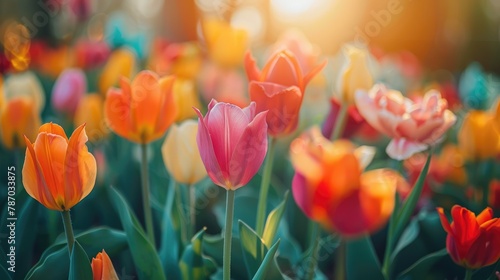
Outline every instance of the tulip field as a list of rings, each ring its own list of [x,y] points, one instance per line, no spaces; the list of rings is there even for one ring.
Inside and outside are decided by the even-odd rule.
[[[464,20],[448,21],[408,0],[378,0],[363,13],[362,5],[353,10],[343,1],[285,1],[203,0],[189,1],[159,0],[137,1],[41,1],[24,5],[0,4],[0,280],[18,279],[39,280],[194,280],[363,279],[384,280],[433,279],[500,280],[500,68],[500,58],[476,47],[489,40],[474,40],[474,32],[465,33]],[[464,3],[436,4],[436,8],[451,18],[467,15]],[[435,41],[448,38],[463,47],[435,46]],[[418,25],[403,19],[425,13]],[[416,37],[406,42],[395,26]],[[441,28],[449,33],[440,37],[427,34]],[[350,37],[339,26],[351,26]],[[326,20],[334,20],[330,31]]]

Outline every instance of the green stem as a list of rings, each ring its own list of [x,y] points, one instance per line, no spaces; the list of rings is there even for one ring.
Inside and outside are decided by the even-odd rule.
[[[270,181],[272,172],[274,157],[276,142],[276,138],[271,138],[271,140],[263,172],[261,184],[258,204],[256,220],[256,231],[259,236],[262,236],[264,230],[264,226],[266,211],[267,197],[269,189]]]
[[[226,208],[225,227],[224,242],[223,265],[223,280],[230,280],[231,252],[232,231],[234,203],[234,197],[235,195],[233,190],[227,190],[226,195]]]
[[[384,257],[382,269],[382,272],[385,277],[385,279],[390,279],[391,271],[390,263],[390,259],[392,254],[394,239],[394,237],[396,226],[397,213],[399,213],[400,203],[399,204],[400,197],[399,199],[399,195],[396,191],[395,198],[395,207],[389,221],[389,224],[387,240],[386,245]]]
[[[466,269],[465,280],[469,280],[472,279],[473,270],[471,269]]]
[[[332,142],[338,139],[341,138],[342,133],[344,130],[346,119],[347,114],[348,110],[348,106],[344,104],[341,104],[339,113],[338,113],[336,121],[334,125],[334,129],[330,138]]]
[[[337,249],[337,257],[336,268],[335,272],[336,278],[334,279],[346,279],[345,271],[346,263],[346,246],[345,241],[341,239],[339,245]]]
[[[70,213],[69,210],[66,210],[61,212],[64,227],[67,240],[68,250],[70,257],[75,240],[73,230]]]
[[[18,148],[16,148],[14,152],[14,157],[15,171],[19,174],[23,173],[22,172],[22,166],[23,150]],[[17,194],[21,193],[24,188],[23,187],[22,181],[20,180],[21,176],[15,176],[15,178],[16,194]]]
[[[182,196],[183,198],[181,186],[179,184],[175,183],[174,185],[175,189],[175,201],[174,199],[175,206],[178,212],[181,216],[181,219],[185,220],[185,209],[183,205],[183,201]],[[188,230],[186,227],[181,227],[180,230],[181,234],[182,244],[186,245],[189,243]]]
[[[189,238],[192,238],[196,232],[196,208],[195,210],[196,202],[196,198],[195,187],[192,185],[188,185],[189,193],[189,205],[190,225],[190,229]]]
[[[317,264],[317,256],[319,244],[320,235],[320,231],[319,226],[316,222],[312,221],[310,221],[310,239],[309,246],[310,258],[309,267],[308,267],[306,279],[310,280],[314,279],[315,272]]]
[[[154,248],[155,246],[156,248],[154,233],[152,214],[150,203],[149,177],[147,154],[147,144],[143,143],[141,146],[141,170],[142,188],[143,206],[144,218],[145,216],[146,232],[149,239]]]

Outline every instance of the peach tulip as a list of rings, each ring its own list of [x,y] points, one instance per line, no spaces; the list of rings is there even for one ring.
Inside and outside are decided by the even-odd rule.
[[[213,99],[209,104],[207,113],[204,117],[198,109],[195,109],[199,117],[198,125],[197,142],[201,157],[209,176],[215,184],[220,186],[229,190],[234,190],[246,185],[259,169],[265,157],[267,150],[267,135],[266,112],[261,112],[256,115],[256,106],[253,101],[249,106],[242,109],[235,105],[227,103],[217,102]]]
[[[92,260],[91,266],[93,274],[93,280],[117,280],[119,279],[112,263],[109,257],[105,251],[106,250],[102,250],[102,252],[99,252]]]
[[[386,149],[387,154],[393,159],[402,160],[406,159],[418,152],[426,150],[429,146],[441,141],[445,132],[456,122],[456,116],[448,109],[446,100],[442,98],[439,92],[432,90],[427,92],[421,102],[415,102],[403,96],[399,91],[389,90],[383,85],[377,83],[369,92],[361,91],[357,91],[355,99],[356,105],[360,113],[368,123],[380,132],[392,138]]]
[[[85,132],[85,125],[78,126],[69,139],[68,139],[62,127],[56,124],[50,123],[46,123],[40,127],[38,135],[33,145],[27,137],[25,137],[27,149],[22,174],[23,183],[27,193],[36,200],[49,209],[61,211],[67,211],[74,206],[89,194],[93,188],[96,178],[96,161],[93,155],[88,152],[86,144],[87,140],[87,136]]]

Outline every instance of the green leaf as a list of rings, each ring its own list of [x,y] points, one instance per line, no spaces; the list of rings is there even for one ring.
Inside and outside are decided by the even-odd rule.
[[[206,229],[204,228],[193,237],[190,244],[186,247],[183,253],[181,260],[179,264],[182,274],[182,279],[199,280],[207,279],[210,275],[215,272],[216,267],[212,260],[203,257],[202,250],[203,236]]]
[[[1,270],[0,268],[0,279],[10,280],[13,278],[11,278],[9,273],[6,268],[2,265],[1,267],[0,265]]]
[[[435,263],[439,261],[443,257],[447,255],[446,247],[438,251],[425,256],[419,260],[413,265],[406,270],[401,273],[398,277],[398,279],[421,279],[421,277],[427,275],[429,271]]]
[[[240,239],[236,236],[234,234],[232,239],[231,262],[231,267],[233,268],[231,271],[231,277],[234,279],[247,279],[248,276],[244,258]],[[224,240],[222,236],[215,236],[205,235],[203,238],[203,252],[214,260],[218,266],[218,267],[222,267],[223,261],[223,248]],[[213,279],[216,276],[212,276]]]
[[[153,246],[146,237],[145,233],[134,214],[132,212],[124,198],[117,190],[111,187],[109,192],[111,201],[120,218],[123,227],[127,235],[128,243],[131,253],[139,278],[140,279],[157,279],[159,280],[166,279],[158,254]]]
[[[374,250],[369,236],[364,236],[354,240],[346,240],[346,267],[347,279],[369,279],[373,280],[384,279],[379,262]]]
[[[410,194],[406,199],[403,204],[399,214],[396,219],[396,224],[393,237],[393,242],[396,242],[406,226],[411,216],[420,197],[423,187],[428,171],[432,155],[431,151],[428,156],[427,160]]]
[[[261,280],[270,279],[268,275],[268,273],[271,268],[275,263],[275,255],[280,243],[279,239],[269,250],[266,255],[261,265],[257,271],[253,278],[255,280]],[[286,202],[286,197],[285,200]]]
[[[17,220],[16,225],[16,240],[19,242],[16,242],[17,247],[16,249],[18,253],[18,258],[25,259],[32,259],[34,250],[35,240],[37,235],[38,229],[38,212],[41,206],[38,202],[33,199],[28,199],[22,204],[18,203],[18,205],[23,205],[19,214],[20,219]],[[25,275],[30,268],[32,264],[27,261],[25,262],[16,262],[16,274],[21,275]]]
[[[73,247],[70,258],[70,263],[69,280],[93,280],[93,275],[88,256],[87,255],[81,245],[75,240]]]
[[[279,225],[285,209],[286,207],[286,203],[288,199],[288,195],[289,193],[288,190],[285,194],[283,201],[273,210],[270,213],[266,221],[266,222],[263,234],[263,238],[264,242],[268,249],[269,248],[270,248],[275,237]]]
[[[68,251],[67,247],[62,245],[49,247],[43,254],[39,262],[28,272],[25,279],[32,280],[43,280],[47,279],[47,275],[50,275],[52,279],[56,280],[61,279],[68,279],[69,269]]]
[[[176,192],[179,191],[176,187],[175,182],[172,178],[171,180],[163,213],[162,228],[162,235],[161,246],[159,252],[160,259],[163,264],[164,271],[174,279],[181,279],[181,272],[178,265],[181,247],[180,249],[182,232],[181,231],[184,226],[185,229],[184,219],[180,216],[180,212],[175,202]]]
[[[410,223],[401,236],[398,243],[391,256],[391,261],[395,261],[394,260],[402,250],[412,243],[418,236],[420,231],[419,226],[418,220],[414,218]]]
[[[248,272],[249,278],[252,278],[258,270],[267,252],[267,249],[263,241],[253,229],[240,220],[238,221],[239,227],[239,231],[243,255]]]

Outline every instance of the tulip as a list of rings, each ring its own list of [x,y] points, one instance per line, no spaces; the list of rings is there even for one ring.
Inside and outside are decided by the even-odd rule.
[[[488,112],[475,110],[471,110],[465,117],[458,135],[458,141],[459,147],[463,154],[466,160],[473,161],[481,161],[489,158],[493,158],[499,153],[500,141],[500,133],[495,124],[494,116]]]
[[[171,43],[161,39],[156,39],[153,43],[152,52],[150,56],[149,63],[150,68],[160,74],[174,74],[178,78],[193,79],[198,75],[202,62],[201,50],[197,42]]]
[[[0,136],[4,146],[10,149],[25,147],[23,136],[24,135],[29,139],[34,140],[37,134],[37,130],[41,123],[40,115],[35,108],[33,101],[29,99],[21,97],[16,97],[7,101],[4,108],[0,108]]]
[[[443,208],[437,208],[441,221],[442,226],[447,233],[446,246],[448,253],[454,262],[469,269],[474,269],[488,266],[497,262],[500,258],[500,219],[493,217],[493,211],[488,207],[481,212],[477,217],[474,213],[467,209],[458,205],[454,205],[451,211],[453,222],[450,224],[444,213]]]
[[[92,154],[88,152],[86,145],[87,139],[84,125],[79,126],[68,139],[63,129],[58,124],[48,123],[41,126],[37,137],[33,145],[27,137],[25,137],[27,149],[22,174],[23,183],[28,194],[47,208],[54,210],[63,211],[69,210],[89,194],[94,186],[96,175],[96,161]]]
[[[336,88],[333,96],[343,104],[350,105],[354,105],[354,98],[356,90],[369,90],[373,85],[373,79],[367,64],[367,52],[361,49],[348,45],[341,50],[346,59],[341,69],[336,82]]]
[[[307,85],[313,77],[321,71],[326,64],[326,61],[315,67],[307,73],[304,74],[295,56],[290,52],[286,50],[282,50],[282,51],[275,53],[267,62],[262,71],[259,70],[255,61],[250,52],[247,52],[245,56],[245,68],[248,80],[250,81],[274,83],[286,87],[297,86],[303,94]]]
[[[469,65],[462,74],[459,81],[459,88],[460,98],[462,99],[462,103],[466,106],[473,109],[480,110],[485,109],[488,105],[489,100],[488,95],[489,95],[487,78],[480,64],[476,62]]]
[[[193,81],[179,78],[176,78],[173,85],[173,93],[175,101],[177,105],[178,111],[176,121],[181,121],[195,117],[196,115],[192,108],[201,106],[196,90],[195,85]]]
[[[442,99],[439,92],[435,91],[428,91],[421,102],[415,102],[405,97],[399,92],[391,90],[387,90],[384,85],[377,84],[368,93],[364,91],[358,91],[355,98],[356,104],[360,113],[371,126],[390,137],[393,138],[386,149],[387,154],[392,158],[398,160],[403,160],[408,158],[414,154],[425,150],[431,145],[435,144],[442,140],[444,133],[456,122],[456,116],[448,109],[446,100]]]
[[[178,126],[174,124],[168,133],[168,134],[162,147],[162,153],[166,168],[176,181],[182,183],[191,185],[196,183],[202,179],[207,175],[203,162],[200,155],[196,141],[196,137],[198,130],[198,124],[193,120],[186,120]]]
[[[277,41],[274,45],[271,52],[272,53],[278,52],[282,50],[287,50],[294,54],[303,72],[308,72],[314,68],[318,57],[320,52],[319,47],[312,45],[304,34],[296,30],[287,30]]]
[[[206,63],[201,71],[199,81],[201,89],[200,89],[202,97],[207,103],[214,99],[218,100],[221,102],[231,103],[243,108],[249,103],[246,91],[247,84],[240,72],[233,69],[224,69],[212,63]]]
[[[355,106],[349,106],[347,110],[347,118],[345,128],[342,133],[341,138],[349,138],[355,134],[362,126],[367,125],[366,122],[359,112]],[[331,104],[330,111],[323,124],[322,129],[322,134],[326,137],[330,138],[334,130],[336,122],[339,117],[339,115],[341,108],[341,104],[336,100],[332,98],[330,101]]]
[[[94,68],[100,66],[106,62],[111,52],[110,48],[107,43],[103,41],[82,40],[77,42],[75,46],[75,63],[76,67],[84,69],[89,69]]]
[[[100,251],[96,256],[96,257],[92,259],[91,267],[92,267],[93,276],[93,280],[117,280],[119,279],[112,263],[109,257],[103,249],[101,253]]]
[[[374,155],[374,149],[370,147],[360,147],[356,149],[352,143],[346,140],[339,140],[331,142],[322,136],[319,128],[315,127],[292,142],[290,149],[290,155],[293,166],[296,172],[292,182],[292,190],[294,198],[301,210],[311,219],[318,222],[328,229],[337,231],[344,236],[353,237],[368,233],[373,233],[386,224],[394,208],[395,202],[395,193],[398,188],[405,184],[404,179],[394,171],[384,169],[380,169],[363,172],[364,168],[369,164]]]
[[[489,205],[495,209],[500,209],[500,180],[492,180],[489,185]]]
[[[40,114],[44,108],[45,104],[45,98],[42,86],[36,75],[32,71],[27,71],[22,73],[10,75],[5,80],[2,87],[2,91],[5,102],[10,99],[21,96],[25,97],[29,99],[33,100],[35,110]]]
[[[258,82],[252,81],[249,86],[250,96],[251,100],[255,102],[257,112],[268,111],[267,115],[268,131],[269,134],[274,137],[281,137],[289,134],[295,131],[298,124],[300,108],[303,100],[303,94],[297,86],[286,87],[278,84],[263,82]]]
[[[101,96],[98,94],[88,94],[83,97],[79,103],[75,114],[74,123],[76,127],[86,122],[86,128],[89,139],[92,142],[97,142],[107,137],[108,131],[104,121],[104,103]]]
[[[265,157],[267,150],[267,125],[265,121],[267,112],[256,113],[256,105],[253,101],[249,106],[242,109],[232,104],[224,103],[213,100],[209,104],[207,113],[204,118],[199,110],[195,109],[199,117],[197,138],[197,142],[201,157],[209,176],[215,184],[230,190],[235,190],[247,184],[250,180],[258,171]]]
[[[248,45],[248,35],[246,30],[233,27],[227,22],[220,19],[211,18],[202,21],[202,25],[203,37],[207,46],[209,56],[213,62],[224,68],[232,68],[241,65],[245,51]]]
[[[178,109],[173,96],[172,89],[174,82],[174,76],[168,76],[160,79],[154,72],[148,71],[141,71],[134,79],[131,84],[125,77],[120,82],[121,89],[115,88],[109,89],[105,103],[105,119],[109,127],[117,134],[129,140],[137,143],[146,144],[155,140],[163,136],[167,129],[172,124],[176,117]]]
[[[100,77],[98,86],[101,93],[104,94],[108,91],[109,88],[116,85],[119,81],[122,76],[129,78],[131,77],[135,66],[135,62],[136,58],[133,52],[125,48],[123,48],[115,51],[111,54],[106,64],[103,69]]]
[[[33,41],[30,51],[30,53],[33,48],[32,61],[29,67],[37,70],[47,76],[49,76],[52,78],[56,78],[66,69],[72,66],[74,62],[74,55],[72,49],[66,45],[62,45],[55,47],[50,46],[44,42],[37,42],[37,45]]]
[[[73,14],[78,20],[79,21],[83,22],[89,18],[92,13],[92,1],[88,0],[68,0],[68,5],[70,9]]]
[[[54,86],[52,92],[52,104],[55,109],[61,112],[67,113],[72,116],[74,115],[80,100],[87,91],[87,81],[85,75],[83,71],[75,68],[76,69],[68,69],[61,73]]]

